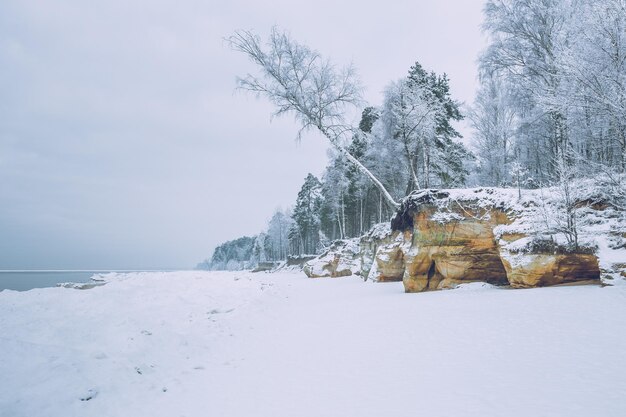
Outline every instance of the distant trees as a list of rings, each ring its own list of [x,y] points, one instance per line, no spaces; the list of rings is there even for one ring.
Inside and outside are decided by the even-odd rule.
[[[236,270],[251,269],[264,262],[275,262],[285,260],[292,252],[290,247],[289,232],[295,224],[291,216],[291,211],[277,209],[268,223],[266,231],[251,237],[246,236],[226,242],[216,247],[211,257],[197,265],[195,269],[208,270]]]
[[[215,249],[211,258],[206,260],[197,266],[198,269],[217,270],[239,270],[249,268],[252,257],[254,244],[255,246],[256,237],[251,237],[246,236],[226,242],[220,245]]]
[[[273,215],[268,224],[266,235],[267,235],[267,241],[265,246],[267,251],[267,258],[271,261],[285,260],[290,253],[289,232],[294,226],[291,211],[289,210],[284,211],[280,210],[276,210]]]

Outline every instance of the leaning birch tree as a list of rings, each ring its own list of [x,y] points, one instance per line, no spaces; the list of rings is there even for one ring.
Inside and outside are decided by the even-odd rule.
[[[316,51],[296,42],[286,33],[273,28],[267,43],[263,45],[259,36],[250,31],[238,31],[226,39],[232,49],[242,53],[258,66],[261,72],[261,76],[247,75],[237,80],[239,88],[265,96],[277,107],[274,116],[291,113],[300,124],[301,128],[298,133],[298,139],[305,130],[316,129],[329,140],[330,144],[343,155],[372,181],[390,206],[395,208],[399,206],[381,182],[356,158],[350,153],[344,144],[346,136],[355,131],[345,120],[346,108],[361,104],[361,87],[355,69],[351,66],[338,69]]]

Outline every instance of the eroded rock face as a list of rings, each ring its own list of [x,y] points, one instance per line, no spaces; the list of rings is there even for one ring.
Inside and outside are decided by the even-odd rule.
[[[376,225],[365,235],[361,237],[359,242],[361,267],[360,273],[364,278],[376,280],[377,273],[377,265],[375,261],[376,256],[379,249],[394,242],[398,232],[392,232],[388,224],[383,223]]]
[[[485,200],[466,200],[448,199],[442,192],[425,190],[399,211],[394,223],[412,230],[412,241],[408,250],[404,251],[405,270],[403,280],[405,292],[418,292],[456,287],[460,284],[471,282],[485,282],[496,285],[509,285],[519,288],[600,282],[600,272],[597,257],[589,254],[564,254],[522,253],[512,256],[507,248],[509,244],[529,237],[525,234],[517,232],[495,236],[494,229],[512,224],[514,213],[508,213],[505,207],[494,204],[485,204]]]
[[[406,261],[405,257],[411,244],[412,234],[409,231],[405,232],[393,232],[389,237],[386,242],[378,246],[374,258],[372,267],[367,278],[379,282],[387,282],[402,281],[403,279],[406,267]]]
[[[596,255],[578,254],[505,254],[502,258],[510,285],[515,288],[526,288],[559,285],[592,282],[600,282],[600,271]]]
[[[416,292],[452,288],[464,283],[475,282],[485,282],[496,285],[504,285],[508,284],[506,272],[498,255],[492,252],[472,253],[459,247],[439,247],[429,246],[431,247],[420,248],[417,255],[407,257],[407,267],[403,279],[406,292]]]
[[[382,282],[402,281],[405,269],[405,264],[404,253],[400,244],[397,243],[380,247],[376,254],[375,258],[377,274],[375,280]]]
[[[463,213],[451,212],[448,220],[439,222],[436,218],[436,208],[426,207],[413,215],[413,236],[411,248],[405,255],[406,266],[403,280],[406,292],[417,292],[449,288],[453,288],[462,283],[475,282],[485,282],[497,285],[504,285],[508,283],[505,269],[500,258],[498,247],[493,232],[494,225],[501,221],[506,221],[506,216],[499,212],[489,213]]]

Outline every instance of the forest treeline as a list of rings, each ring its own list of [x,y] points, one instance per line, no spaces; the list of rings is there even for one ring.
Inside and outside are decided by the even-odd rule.
[[[253,260],[283,260],[286,256],[318,253],[333,240],[361,236],[374,224],[389,219],[395,208],[386,203],[384,189],[398,202],[414,189],[483,186],[531,188],[563,184],[568,188],[578,178],[600,174],[619,182],[626,170],[626,3],[622,0],[488,0],[484,8],[484,30],[490,40],[479,58],[480,85],[473,105],[463,106],[453,98],[447,75],[428,71],[416,62],[404,78],[388,83],[381,105],[364,108],[358,128],[351,130],[344,149],[336,146],[331,151],[328,165],[320,178],[308,174],[292,208],[274,213],[266,231],[245,242]],[[472,137],[464,143],[454,124],[466,117],[473,129]],[[350,160],[354,156],[365,170]],[[213,257],[224,255],[217,249]],[[381,184],[370,181],[373,175]]]

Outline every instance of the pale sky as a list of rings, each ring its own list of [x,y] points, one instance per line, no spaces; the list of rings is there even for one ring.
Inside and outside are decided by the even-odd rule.
[[[275,208],[292,205],[306,173],[321,174],[326,162],[327,143],[314,133],[295,144],[297,128],[290,116],[270,121],[272,107],[267,101],[235,91],[235,76],[254,71],[254,67],[222,41],[236,29],[250,29],[265,37],[275,24],[340,65],[352,62],[359,71],[369,104],[379,105],[385,84],[404,76],[417,59],[426,69],[449,73],[454,98],[471,104],[477,84],[476,57],[485,44],[480,29],[483,0],[423,0],[374,2],[323,0],[300,2],[292,0],[255,1],[73,0],[1,0],[0,5],[0,269],[187,269],[209,256],[217,243],[262,231]],[[464,134],[470,133],[466,126],[459,127]]]

